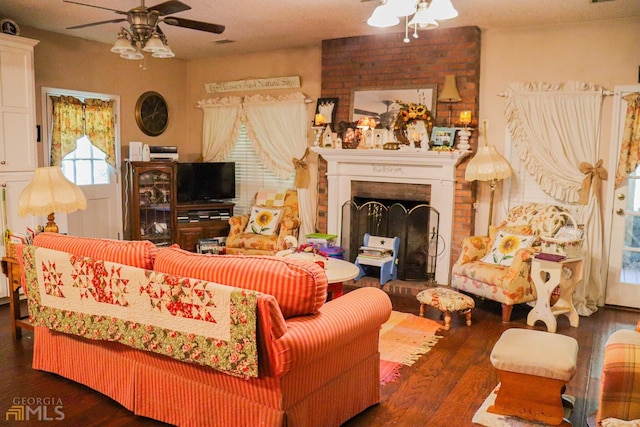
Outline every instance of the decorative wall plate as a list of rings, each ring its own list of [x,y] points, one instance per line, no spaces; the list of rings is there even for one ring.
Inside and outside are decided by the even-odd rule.
[[[10,19],[5,18],[0,20],[0,31],[5,34],[13,35],[17,35],[16,36],[20,34],[20,29],[19,27],[14,21]]]

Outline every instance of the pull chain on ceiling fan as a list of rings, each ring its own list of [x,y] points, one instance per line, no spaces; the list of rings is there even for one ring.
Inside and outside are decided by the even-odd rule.
[[[142,0],[140,5],[126,12],[114,9],[68,0],[63,0],[64,2],[107,10],[127,17],[68,27],[68,29],[77,29],[110,23],[129,22],[129,28],[121,27],[116,41],[111,51],[127,59],[142,59],[144,56],[140,50],[151,52],[153,57],[168,58],[176,56],[169,47],[166,36],[158,25],[159,23],[218,34],[222,33],[226,27],[222,25],[209,23],[171,16],[166,16],[191,9],[191,7],[177,0],[170,0],[148,8]]]

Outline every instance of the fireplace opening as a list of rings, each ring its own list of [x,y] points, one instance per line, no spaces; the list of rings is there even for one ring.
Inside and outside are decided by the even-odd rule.
[[[345,250],[345,258],[353,263],[358,254],[358,250],[363,243],[365,234],[388,237],[392,238],[396,236],[400,238],[400,247],[398,255],[398,278],[402,280],[422,280],[435,281],[435,277],[437,256],[444,250],[444,244],[439,235],[439,211],[423,201],[391,199],[373,199],[369,197],[355,196],[342,206],[342,246]],[[375,271],[378,267],[365,267],[373,271],[367,271],[367,275],[377,276],[379,272]]]

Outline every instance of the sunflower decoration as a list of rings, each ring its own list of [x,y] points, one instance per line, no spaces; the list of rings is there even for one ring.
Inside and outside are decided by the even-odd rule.
[[[279,222],[281,211],[276,209],[261,208],[253,207],[248,226],[251,232],[257,234],[270,235],[274,234],[276,228]]]
[[[506,235],[500,242],[498,246],[498,250],[494,255],[494,259],[496,264],[501,264],[505,261],[514,257],[515,252],[520,248],[522,242],[518,236],[514,235]],[[501,260],[496,258],[501,255]]]
[[[395,100],[395,104],[399,105],[400,108],[394,122],[394,130],[397,140],[408,144],[407,129],[419,121],[424,121],[425,127],[429,135],[434,123],[434,118],[432,112],[423,104],[418,104],[410,102],[406,103],[400,100]]]

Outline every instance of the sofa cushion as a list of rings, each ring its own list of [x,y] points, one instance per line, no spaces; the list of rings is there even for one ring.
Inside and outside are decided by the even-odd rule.
[[[156,255],[158,251],[157,247],[149,241],[127,241],[93,238],[71,236],[54,233],[40,233],[34,237],[33,245],[70,253],[80,256],[84,256],[150,270],[154,268],[154,263]]]
[[[311,261],[288,259],[280,257],[233,255],[207,255],[191,253],[176,247],[159,249],[154,268],[156,271],[206,280],[241,288],[255,290],[275,297],[285,318],[316,313],[327,299],[327,278],[323,268]]]

